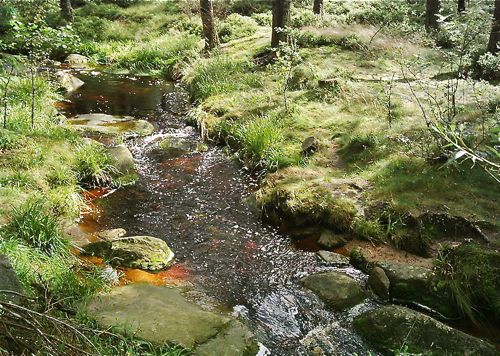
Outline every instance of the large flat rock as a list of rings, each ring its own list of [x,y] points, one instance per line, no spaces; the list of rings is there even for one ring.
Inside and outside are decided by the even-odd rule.
[[[105,294],[95,297],[87,306],[87,311],[90,315],[94,316],[100,325],[106,327],[116,327],[119,332],[132,334],[149,342],[157,344],[175,344],[190,349],[198,345],[203,344],[215,337],[228,326],[230,319],[216,313],[205,311],[195,304],[187,300],[177,288],[161,287],[144,284],[133,284],[113,289],[109,294]]]
[[[146,136],[151,134],[154,130],[154,126],[150,123],[144,120],[138,120],[132,117],[127,116],[100,114],[83,114],[67,120],[66,119],[65,124],[85,132],[91,132],[114,136]]]

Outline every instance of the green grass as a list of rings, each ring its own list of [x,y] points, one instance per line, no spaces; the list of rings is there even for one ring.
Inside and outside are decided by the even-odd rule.
[[[28,201],[21,206],[14,209],[11,215],[9,224],[2,228],[2,234],[5,239],[17,239],[25,243],[30,246],[50,255],[66,251],[69,243],[62,235],[57,217],[50,213],[40,199],[34,199]]]
[[[78,181],[85,185],[93,187],[94,186],[100,186],[112,184],[112,175],[115,169],[112,165],[111,158],[107,155],[104,147],[96,143],[84,143],[79,146],[76,152],[76,163],[75,165]]]

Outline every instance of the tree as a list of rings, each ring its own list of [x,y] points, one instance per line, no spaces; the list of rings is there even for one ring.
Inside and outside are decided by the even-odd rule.
[[[60,7],[61,15],[65,20],[69,22],[73,22],[74,18],[74,14],[73,9],[71,4],[71,0],[60,0]]]
[[[290,15],[290,6],[291,0],[273,0],[272,15],[272,35],[271,44],[273,48],[277,48],[281,42],[286,42],[287,35],[284,29],[287,27]]]
[[[314,14],[320,15],[323,14],[323,0],[314,0],[313,9]]]
[[[425,24],[427,31],[436,30],[439,28],[438,17],[441,7],[441,0],[426,0],[426,22]]]
[[[500,45],[500,0],[495,0],[495,4],[494,15],[490,37],[487,50],[494,55],[498,54],[500,51],[499,47]]]
[[[213,0],[200,0],[200,10],[203,27],[203,31],[205,42],[205,50],[208,51],[212,50],[219,45],[219,40],[218,35],[216,29],[213,10]]]
[[[466,9],[466,7],[465,0],[458,0],[458,13],[461,13],[465,11]]]

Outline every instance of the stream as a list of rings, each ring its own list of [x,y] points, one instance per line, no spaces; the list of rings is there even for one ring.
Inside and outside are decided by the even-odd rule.
[[[366,282],[366,276],[354,269],[329,267],[320,261],[313,249],[295,245],[291,238],[279,234],[275,228],[263,224],[259,212],[252,208],[252,195],[258,187],[256,182],[220,148],[210,146],[202,151],[163,150],[158,148],[158,142],[171,136],[194,147],[201,144],[197,130],[186,125],[186,114],[189,107],[186,93],[173,84],[155,79],[86,71],[73,73],[86,83],[83,87],[69,95],[63,112],[68,118],[77,114],[100,113],[115,115],[128,115],[147,120],[155,126],[156,132],[148,137],[127,139],[126,144],[132,152],[140,177],[137,185],[125,187],[95,201],[100,213],[82,222],[98,230],[116,228],[125,228],[129,235],[148,235],[164,239],[176,254],[176,265],[172,268],[183,268],[182,276],[189,281],[193,288],[206,294],[226,311],[237,314],[245,321],[262,345],[261,354],[284,355],[310,355],[319,347],[327,354],[344,355],[365,355],[369,352],[375,355],[351,329],[352,317],[375,305],[370,299],[346,312],[332,312],[311,292],[301,287],[298,280],[307,274],[330,270],[341,270],[361,281]]]

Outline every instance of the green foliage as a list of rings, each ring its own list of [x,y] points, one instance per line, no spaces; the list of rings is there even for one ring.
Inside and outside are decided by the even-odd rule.
[[[6,150],[10,150],[18,147],[20,141],[20,137],[13,132],[9,130],[4,129],[0,129],[0,151]]]
[[[112,184],[112,173],[116,170],[112,165],[111,159],[107,154],[104,147],[98,144],[89,144],[83,143],[78,149],[76,155],[76,162],[75,167],[78,180],[83,184],[93,186],[100,186]]]
[[[16,239],[49,255],[66,251],[68,241],[63,237],[59,227],[59,222],[56,217],[48,212],[43,202],[38,199],[33,199],[28,201],[20,207],[14,208],[9,224],[2,228],[2,237],[9,239]]]
[[[228,42],[232,40],[241,38],[253,35],[257,29],[257,23],[252,18],[235,14],[231,14],[221,23],[218,30],[220,39],[222,43]]]
[[[245,155],[250,161],[252,167],[263,168],[269,171],[275,170],[281,166],[283,162],[282,155],[283,157],[282,144],[284,139],[282,130],[278,122],[269,117],[259,117],[242,125],[236,130],[235,135],[237,139],[243,147],[243,151]]]
[[[376,242],[385,240],[385,233],[380,222],[373,220],[359,219],[354,222],[352,229],[355,235],[363,239],[370,241],[374,241]]]
[[[251,72],[256,68],[253,64],[245,60],[237,60],[224,56],[216,56],[207,60],[197,62],[187,81],[190,87],[191,99],[195,101],[202,100],[214,95],[223,94],[228,94],[235,91],[247,88],[255,88],[261,86],[258,76],[255,72]]]
[[[129,69],[134,72],[160,71],[167,76],[171,76],[175,66],[180,63],[197,57],[198,53],[198,39],[191,35],[182,35],[180,36],[161,38],[150,42],[134,43],[130,43],[122,47],[120,52],[116,56],[113,62],[113,66]]]

